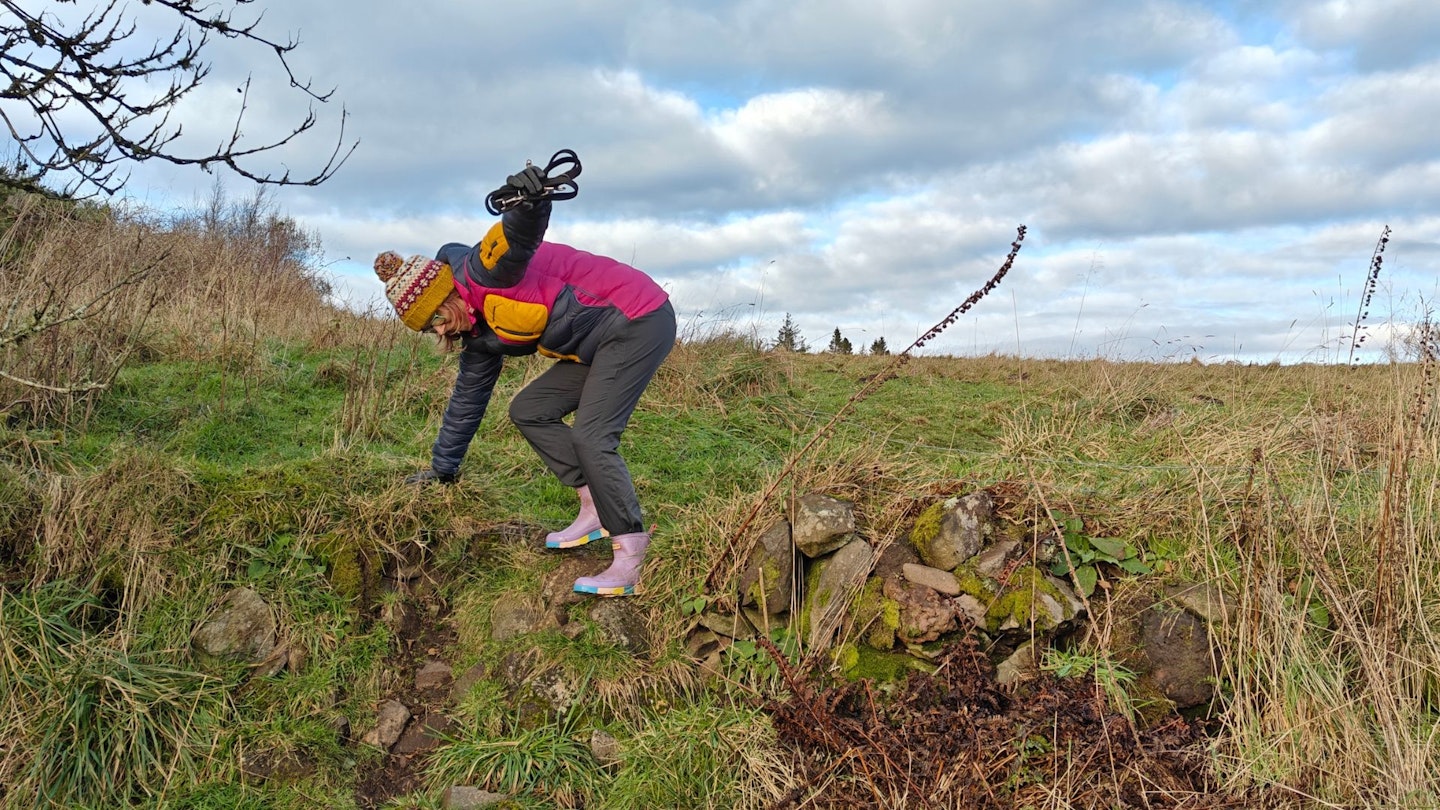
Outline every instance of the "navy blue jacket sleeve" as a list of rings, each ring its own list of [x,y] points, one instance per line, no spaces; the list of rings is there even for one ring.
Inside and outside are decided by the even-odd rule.
[[[504,213],[501,219],[473,247],[453,242],[442,246],[435,257],[447,264],[455,271],[462,273],[471,282],[490,288],[506,288],[514,286],[522,280],[529,262],[541,244],[548,227],[553,203],[546,199],[537,202],[529,209],[516,208]]]
[[[471,442],[482,420],[503,365],[503,356],[487,352],[466,350],[459,353],[459,368],[456,381],[443,416],[442,426],[432,448],[432,470],[443,475],[451,475],[457,473]]]

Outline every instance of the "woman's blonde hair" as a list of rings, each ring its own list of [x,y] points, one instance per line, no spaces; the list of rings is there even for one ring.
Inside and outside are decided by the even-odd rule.
[[[437,341],[436,346],[439,353],[448,353],[456,351],[460,340],[459,336],[453,333],[443,334],[436,333]],[[454,309],[458,307],[462,309],[466,306],[457,292],[452,290],[436,310],[437,313],[447,308]]]

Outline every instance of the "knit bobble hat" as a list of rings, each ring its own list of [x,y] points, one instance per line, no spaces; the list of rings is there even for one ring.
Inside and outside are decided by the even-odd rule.
[[[374,262],[375,273],[385,285],[386,295],[396,310],[402,322],[412,330],[421,331],[427,327],[435,312],[455,288],[451,269],[444,263],[418,255],[405,258],[394,252],[388,251],[377,256]]]

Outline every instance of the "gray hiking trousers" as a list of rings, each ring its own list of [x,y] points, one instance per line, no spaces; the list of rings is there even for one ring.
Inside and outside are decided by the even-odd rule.
[[[673,348],[676,335],[676,316],[670,302],[638,319],[617,322],[599,344],[591,364],[560,360],[514,396],[508,412],[512,421],[546,465],[562,483],[573,488],[588,485],[602,526],[613,536],[644,531],[642,513],[630,474],[618,451],[621,436],[648,383]],[[562,420],[573,412],[573,427]]]

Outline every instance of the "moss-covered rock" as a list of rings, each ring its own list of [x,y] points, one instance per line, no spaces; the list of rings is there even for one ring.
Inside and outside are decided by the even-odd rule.
[[[931,505],[918,516],[909,535],[910,541],[926,565],[946,571],[952,570],[980,551],[986,541],[996,533],[994,525],[994,503],[988,492],[982,490],[960,497],[953,497]]]
[[[873,565],[874,555],[872,547],[865,540],[855,539],[836,552],[813,562],[807,576],[807,591],[804,598],[800,628],[807,636],[811,650],[827,648],[841,620],[850,608],[855,594],[861,591]]]
[[[898,602],[884,595],[882,577],[871,577],[852,604],[851,609],[855,627],[861,632],[860,638],[868,645],[876,650],[889,651],[895,646],[900,620],[900,607]]]
[[[952,572],[956,579],[961,593],[969,595],[986,604],[992,599],[999,589],[998,583],[982,575],[971,566],[967,564],[958,567]]]
[[[945,501],[937,502],[929,506],[916,518],[909,535],[910,543],[923,558],[929,553],[932,543],[939,534],[941,522],[947,510],[953,507],[954,503],[958,502],[958,498],[953,498]]]
[[[788,610],[791,606],[793,595],[794,545],[792,541],[790,523],[782,519],[770,526],[762,535],[740,579],[740,591],[742,595],[742,604],[762,606],[769,614],[775,614]]]
[[[357,603],[359,607],[366,607],[379,596],[382,572],[376,551],[362,542],[350,537],[336,533],[322,536],[315,546],[325,566],[327,580],[336,593]]]
[[[1051,631],[1075,615],[1069,598],[1052,579],[1033,566],[1024,566],[1013,572],[1005,589],[989,603],[986,613],[986,631],[992,633],[1021,629],[1033,629],[1039,632]]]
[[[913,671],[932,673],[936,670],[935,665],[904,653],[879,651],[866,646],[845,644],[836,652],[836,662],[843,676],[851,680],[867,679],[879,682],[900,681]]]
[[[957,629],[955,607],[933,589],[900,578],[892,577],[884,581],[883,595],[897,602],[899,625],[896,636],[908,645],[933,641]]]

